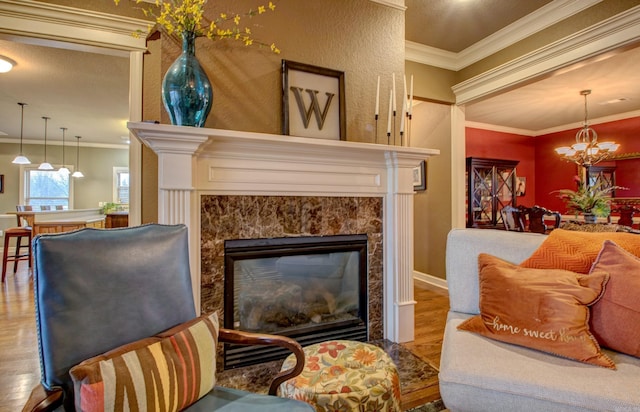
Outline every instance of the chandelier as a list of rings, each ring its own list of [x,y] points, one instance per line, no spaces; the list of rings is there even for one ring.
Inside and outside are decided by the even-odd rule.
[[[585,116],[583,126],[576,134],[576,143],[570,147],[566,146],[556,148],[555,151],[561,158],[575,163],[581,166],[591,166],[603,160],[610,158],[615,151],[619,148],[619,144],[612,142],[598,142],[598,137],[596,131],[589,127],[588,122],[587,97],[591,92],[591,90],[584,90],[579,93],[584,97],[584,108]]]

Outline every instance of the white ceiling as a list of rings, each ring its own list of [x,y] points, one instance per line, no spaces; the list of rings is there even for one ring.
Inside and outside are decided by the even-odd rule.
[[[0,132],[5,132],[6,136],[0,134],[0,138],[16,140],[20,135],[21,112],[18,102],[28,103],[24,108],[24,127],[23,134],[26,144],[30,141],[41,143],[44,137],[44,116],[50,117],[47,136],[49,142],[54,144],[62,142],[62,127],[67,127],[65,144],[75,143],[75,136],[81,136],[81,143],[99,143],[113,145],[127,145],[121,136],[129,137],[126,122],[129,116],[129,58],[14,42],[0,39],[0,54],[9,57],[18,63],[9,73],[0,73]]]
[[[467,121],[516,129],[524,134],[540,135],[577,126],[584,121],[584,97],[579,93],[583,90],[592,90],[587,100],[589,122],[593,124],[600,122],[636,116],[640,116],[640,71],[638,67],[640,60],[640,48],[636,48],[553,76],[545,79],[467,106],[465,111]]]
[[[460,52],[472,46],[476,43],[546,5],[553,0],[405,0],[406,11],[405,16],[405,39],[414,42],[450,52]]]
[[[67,127],[66,144],[75,143],[74,136],[82,136],[81,143],[122,145],[127,134],[129,63],[127,58],[21,43],[0,38],[0,53],[16,61],[17,65],[10,73],[0,74],[0,141],[15,141],[20,135],[20,102],[27,103],[24,113],[24,141],[42,143],[44,132],[43,116],[49,116],[48,141],[59,145],[62,138],[60,127]],[[578,93],[585,88],[593,90],[588,101],[590,120],[623,113],[628,118],[640,109],[640,47],[571,69],[523,87],[466,106],[466,119],[473,124],[510,129],[526,134],[535,135],[571,127],[583,120],[583,97]],[[520,24],[531,15],[557,5],[563,0],[406,0],[406,39],[448,53],[460,53],[483,44],[483,40],[499,31]],[[617,103],[603,104],[622,99]]]

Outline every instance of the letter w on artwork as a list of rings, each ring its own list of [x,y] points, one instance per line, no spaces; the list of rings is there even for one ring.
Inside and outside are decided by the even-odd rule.
[[[311,115],[314,114],[319,130],[323,130],[324,123],[334,96],[336,94],[327,92],[325,93],[327,97],[324,108],[321,110],[318,100],[318,96],[319,91],[292,86],[290,89],[294,94],[305,129],[307,129],[311,119]],[[307,108],[305,104],[302,91],[306,91],[310,99],[310,104]]]

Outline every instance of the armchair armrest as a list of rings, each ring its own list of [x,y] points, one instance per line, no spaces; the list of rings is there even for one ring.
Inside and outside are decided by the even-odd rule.
[[[298,375],[302,372],[305,362],[305,356],[301,345],[293,339],[284,336],[253,333],[233,330],[222,328],[219,331],[219,341],[222,342],[246,345],[255,345],[280,346],[289,349],[296,357],[296,365],[292,368],[278,373],[272,380],[269,390],[269,395],[277,395],[277,390],[281,383]]]
[[[63,391],[61,388],[57,388],[51,391],[46,390],[42,385],[37,385],[32,391],[27,402],[21,411],[26,412],[36,412],[53,411],[62,405],[63,399]]]

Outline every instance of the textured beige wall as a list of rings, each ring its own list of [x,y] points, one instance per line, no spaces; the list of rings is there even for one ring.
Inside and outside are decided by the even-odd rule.
[[[215,101],[205,127],[279,134],[282,129],[281,104],[282,100],[281,63],[283,59],[324,67],[345,72],[346,121],[348,141],[374,142],[374,111],[377,75],[381,75],[381,97],[390,90],[392,73],[396,73],[397,95],[401,94],[401,79],[404,72],[404,13],[399,10],[366,0],[276,0],[276,12],[264,14],[247,21],[257,39],[268,43],[275,42],[282,51],[279,56],[267,50],[226,41],[216,42],[203,38],[197,40],[197,56],[212,81]],[[149,42],[149,54],[145,56],[143,119],[169,123],[168,117],[160,102],[160,80],[180,51],[180,45],[166,38]],[[143,148],[142,217],[145,222],[157,219],[157,161],[149,150]],[[40,0],[44,2],[133,17],[142,18],[139,7],[148,5],[124,0],[116,7],[111,0]],[[265,2],[258,0],[228,0],[207,2],[205,15],[211,20],[221,11],[242,13]],[[381,110],[380,124],[386,124],[386,110]]]
[[[273,42],[283,51],[279,55],[271,53],[268,48],[246,47],[238,42],[214,41],[204,38],[197,39],[196,55],[210,78],[214,92],[213,107],[204,127],[278,134],[282,131],[282,96],[281,63],[282,59],[328,68],[345,72],[345,85],[347,140],[369,142],[375,141],[374,112],[377,75],[381,75],[381,96],[389,95],[392,73],[396,73],[397,93],[401,94],[401,77],[404,72],[404,12],[365,0],[280,0],[276,2],[276,11],[267,13],[241,23],[252,27],[254,38],[269,44]],[[180,52],[180,46],[176,41],[166,37],[149,42],[149,54],[145,56],[144,91],[144,119],[169,123],[169,118],[160,101],[160,83],[163,75]],[[142,217],[145,222],[157,219],[157,184],[157,161],[149,150],[143,150],[143,198]],[[207,2],[206,15],[210,20],[222,11],[242,13],[262,2],[254,0],[236,0],[224,2]],[[380,125],[386,124],[386,110],[381,110]]]
[[[411,147],[431,148],[440,150],[440,155],[429,158],[427,165],[427,191],[417,193],[414,200],[414,267],[416,271],[441,278],[445,278],[445,250],[447,233],[451,230],[451,144],[450,140],[451,132],[451,116],[450,105],[426,102],[422,102],[414,107],[411,134]]]
[[[269,44],[273,42],[283,51],[280,55],[272,54],[268,48],[246,47],[238,42],[214,41],[204,38],[197,39],[197,56],[212,82],[214,97],[212,110],[205,127],[280,134],[282,130],[281,119],[282,94],[281,67],[282,59],[343,71],[345,75],[345,84],[347,140],[374,142],[374,111],[377,75],[381,75],[381,95],[388,96],[392,73],[396,74],[396,86],[399,100],[404,69],[404,15],[402,11],[365,0],[278,0],[276,10],[243,22],[251,24],[254,37]],[[181,50],[177,43],[162,38],[162,73],[166,70]],[[237,0],[225,8],[241,13],[262,2],[254,0]],[[208,2],[206,12],[210,19],[222,10],[221,2]],[[386,124],[386,110],[381,110],[381,124]],[[163,109],[161,123],[168,123],[168,116]]]
[[[451,88],[457,81],[457,76],[456,72],[427,65],[410,61],[405,61],[405,70],[407,78],[414,75],[414,95],[427,99],[440,102],[455,103],[455,95]]]

